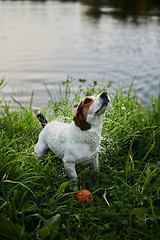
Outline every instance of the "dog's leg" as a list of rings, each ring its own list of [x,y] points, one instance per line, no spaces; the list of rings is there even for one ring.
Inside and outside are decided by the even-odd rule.
[[[45,145],[47,144],[45,144],[41,141],[38,141],[34,148],[34,151],[37,157],[39,158],[43,157],[43,155],[47,152],[45,151],[49,148]]]
[[[65,168],[67,173],[69,177],[73,179],[75,181],[75,185],[77,182],[77,174],[75,168],[75,164],[73,163],[64,163]],[[78,189],[77,185],[76,185],[73,187],[70,188],[74,190],[72,191],[77,191]]]
[[[99,170],[99,165],[98,158],[98,154],[96,158],[92,160],[92,170],[100,171]]]

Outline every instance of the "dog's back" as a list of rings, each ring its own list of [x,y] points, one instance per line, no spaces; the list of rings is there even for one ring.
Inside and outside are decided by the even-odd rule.
[[[70,124],[65,123],[56,121],[51,121],[53,122],[47,123],[47,124],[41,132],[39,136],[39,140],[35,147],[35,152],[39,152],[39,149],[43,149],[50,148],[53,153],[63,159],[65,147],[66,145],[66,141]],[[40,144],[42,145],[37,145]],[[40,155],[39,157],[41,157]]]

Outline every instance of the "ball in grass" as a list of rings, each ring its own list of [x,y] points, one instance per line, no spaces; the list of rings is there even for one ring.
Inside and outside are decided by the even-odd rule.
[[[81,191],[77,193],[77,198],[76,196],[77,201],[78,201],[82,199],[84,200],[80,201],[80,204],[86,204],[88,200],[90,200],[92,197],[91,192],[88,192],[90,191],[83,189],[85,190],[81,190]]]

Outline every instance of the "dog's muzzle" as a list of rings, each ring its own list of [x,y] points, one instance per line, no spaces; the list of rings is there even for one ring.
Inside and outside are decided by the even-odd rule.
[[[100,97],[102,100],[102,104],[100,108],[95,112],[95,114],[99,113],[100,110],[103,109],[105,110],[108,105],[108,104],[110,101],[106,92],[102,92],[100,96]]]
[[[101,93],[100,97],[103,99],[104,105],[108,105],[109,100],[108,96],[106,92],[102,92],[104,93]]]

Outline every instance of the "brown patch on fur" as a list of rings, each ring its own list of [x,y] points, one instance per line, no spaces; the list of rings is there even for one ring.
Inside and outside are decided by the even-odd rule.
[[[81,129],[82,131],[87,130],[91,128],[91,125],[86,121],[87,119],[88,112],[91,105],[93,104],[94,100],[92,98],[86,97],[78,104],[75,104],[74,107],[77,107],[77,110],[75,115],[73,119],[75,123],[75,125]]]
[[[78,103],[73,106],[75,109],[78,105]]]

